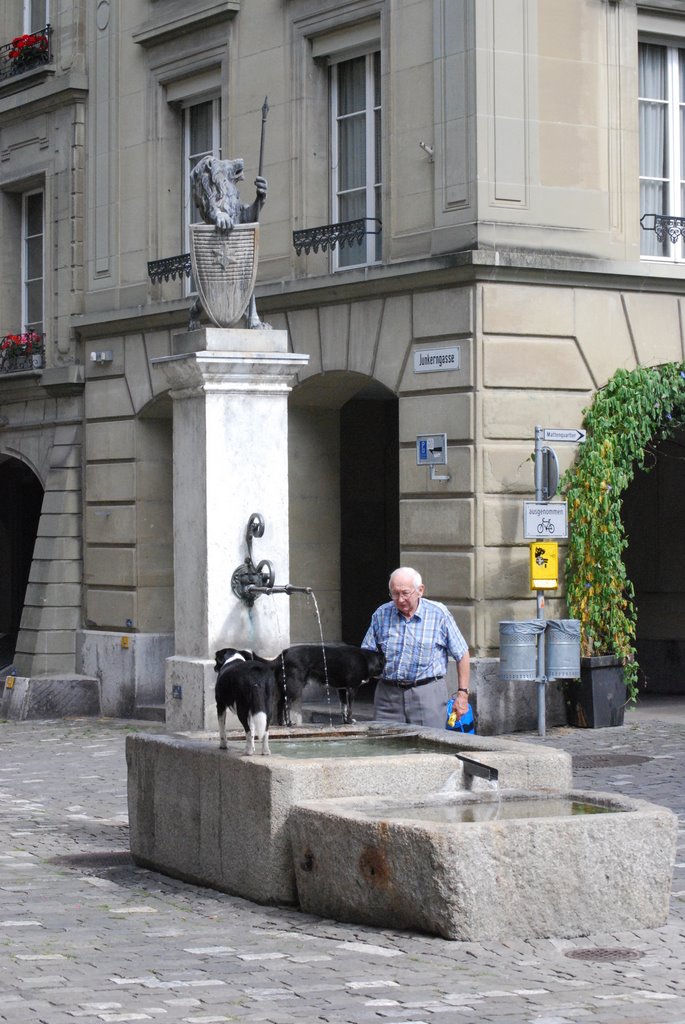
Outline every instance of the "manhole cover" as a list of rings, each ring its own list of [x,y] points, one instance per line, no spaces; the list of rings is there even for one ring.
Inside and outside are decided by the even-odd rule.
[[[580,948],[567,951],[564,956],[572,959],[594,961],[635,960],[642,958],[644,955],[641,951],[630,948],[588,948],[584,949]]]
[[[605,753],[604,754],[576,755],[572,755],[572,763],[573,769],[577,769],[626,766],[643,764],[652,760],[651,756],[638,755]]]
[[[131,866],[133,862],[129,851],[94,851],[86,853],[57,856],[51,859],[51,863],[72,868],[86,869],[90,868],[99,870],[127,866]]]

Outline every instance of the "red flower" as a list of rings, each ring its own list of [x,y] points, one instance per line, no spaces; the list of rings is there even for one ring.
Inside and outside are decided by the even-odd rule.
[[[13,60],[36,53],[40,54],[46,52],[48,48],[48,40],[46,35],[42,33],[34,33],[32,34],[27,34],[14,38],[11,43],[12,48],[9,52],[9,58]]]
[[[31,354],[33,350],[33,345],[40,345],[41,337],[36,331],[29,331],[23,334],[6,334],[0,343],[0,350],[5,351],[10,349],[22,354]]]

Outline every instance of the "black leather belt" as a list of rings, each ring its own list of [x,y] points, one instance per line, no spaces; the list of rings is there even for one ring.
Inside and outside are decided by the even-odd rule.
[[[414,681],[406,680],[396,680],[384,678],[380,678],[382,682],[390,686],[402,689],[408,689],[421,686],[440,680],[445,677],[439,676],[432,676]]]

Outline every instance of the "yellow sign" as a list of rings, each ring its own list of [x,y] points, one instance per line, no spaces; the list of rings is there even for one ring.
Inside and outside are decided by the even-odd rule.
[[[121,637],[121,648],[124,649],[128,649],[129,647],[129,637],[125,635]]]
[[[15,681],[16,677],[11,675],[6,677],[5,684],[6,689],[10,690],[14,688]]]
[[[558,587],[558,543],[553,541],[547,542],[537,541],[530,544],[530,590],[553,589]]]

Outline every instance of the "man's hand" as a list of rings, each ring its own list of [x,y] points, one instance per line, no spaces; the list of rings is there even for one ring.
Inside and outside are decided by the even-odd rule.
[[[254,181],[258,199],[262,204],[266,201],[268,186],[267,178],[258,176]]]
[[[457,712],[459,719],[468,711],[468,694],[463,691],[458,691],[456,697],[456,703],[455,705]]]

